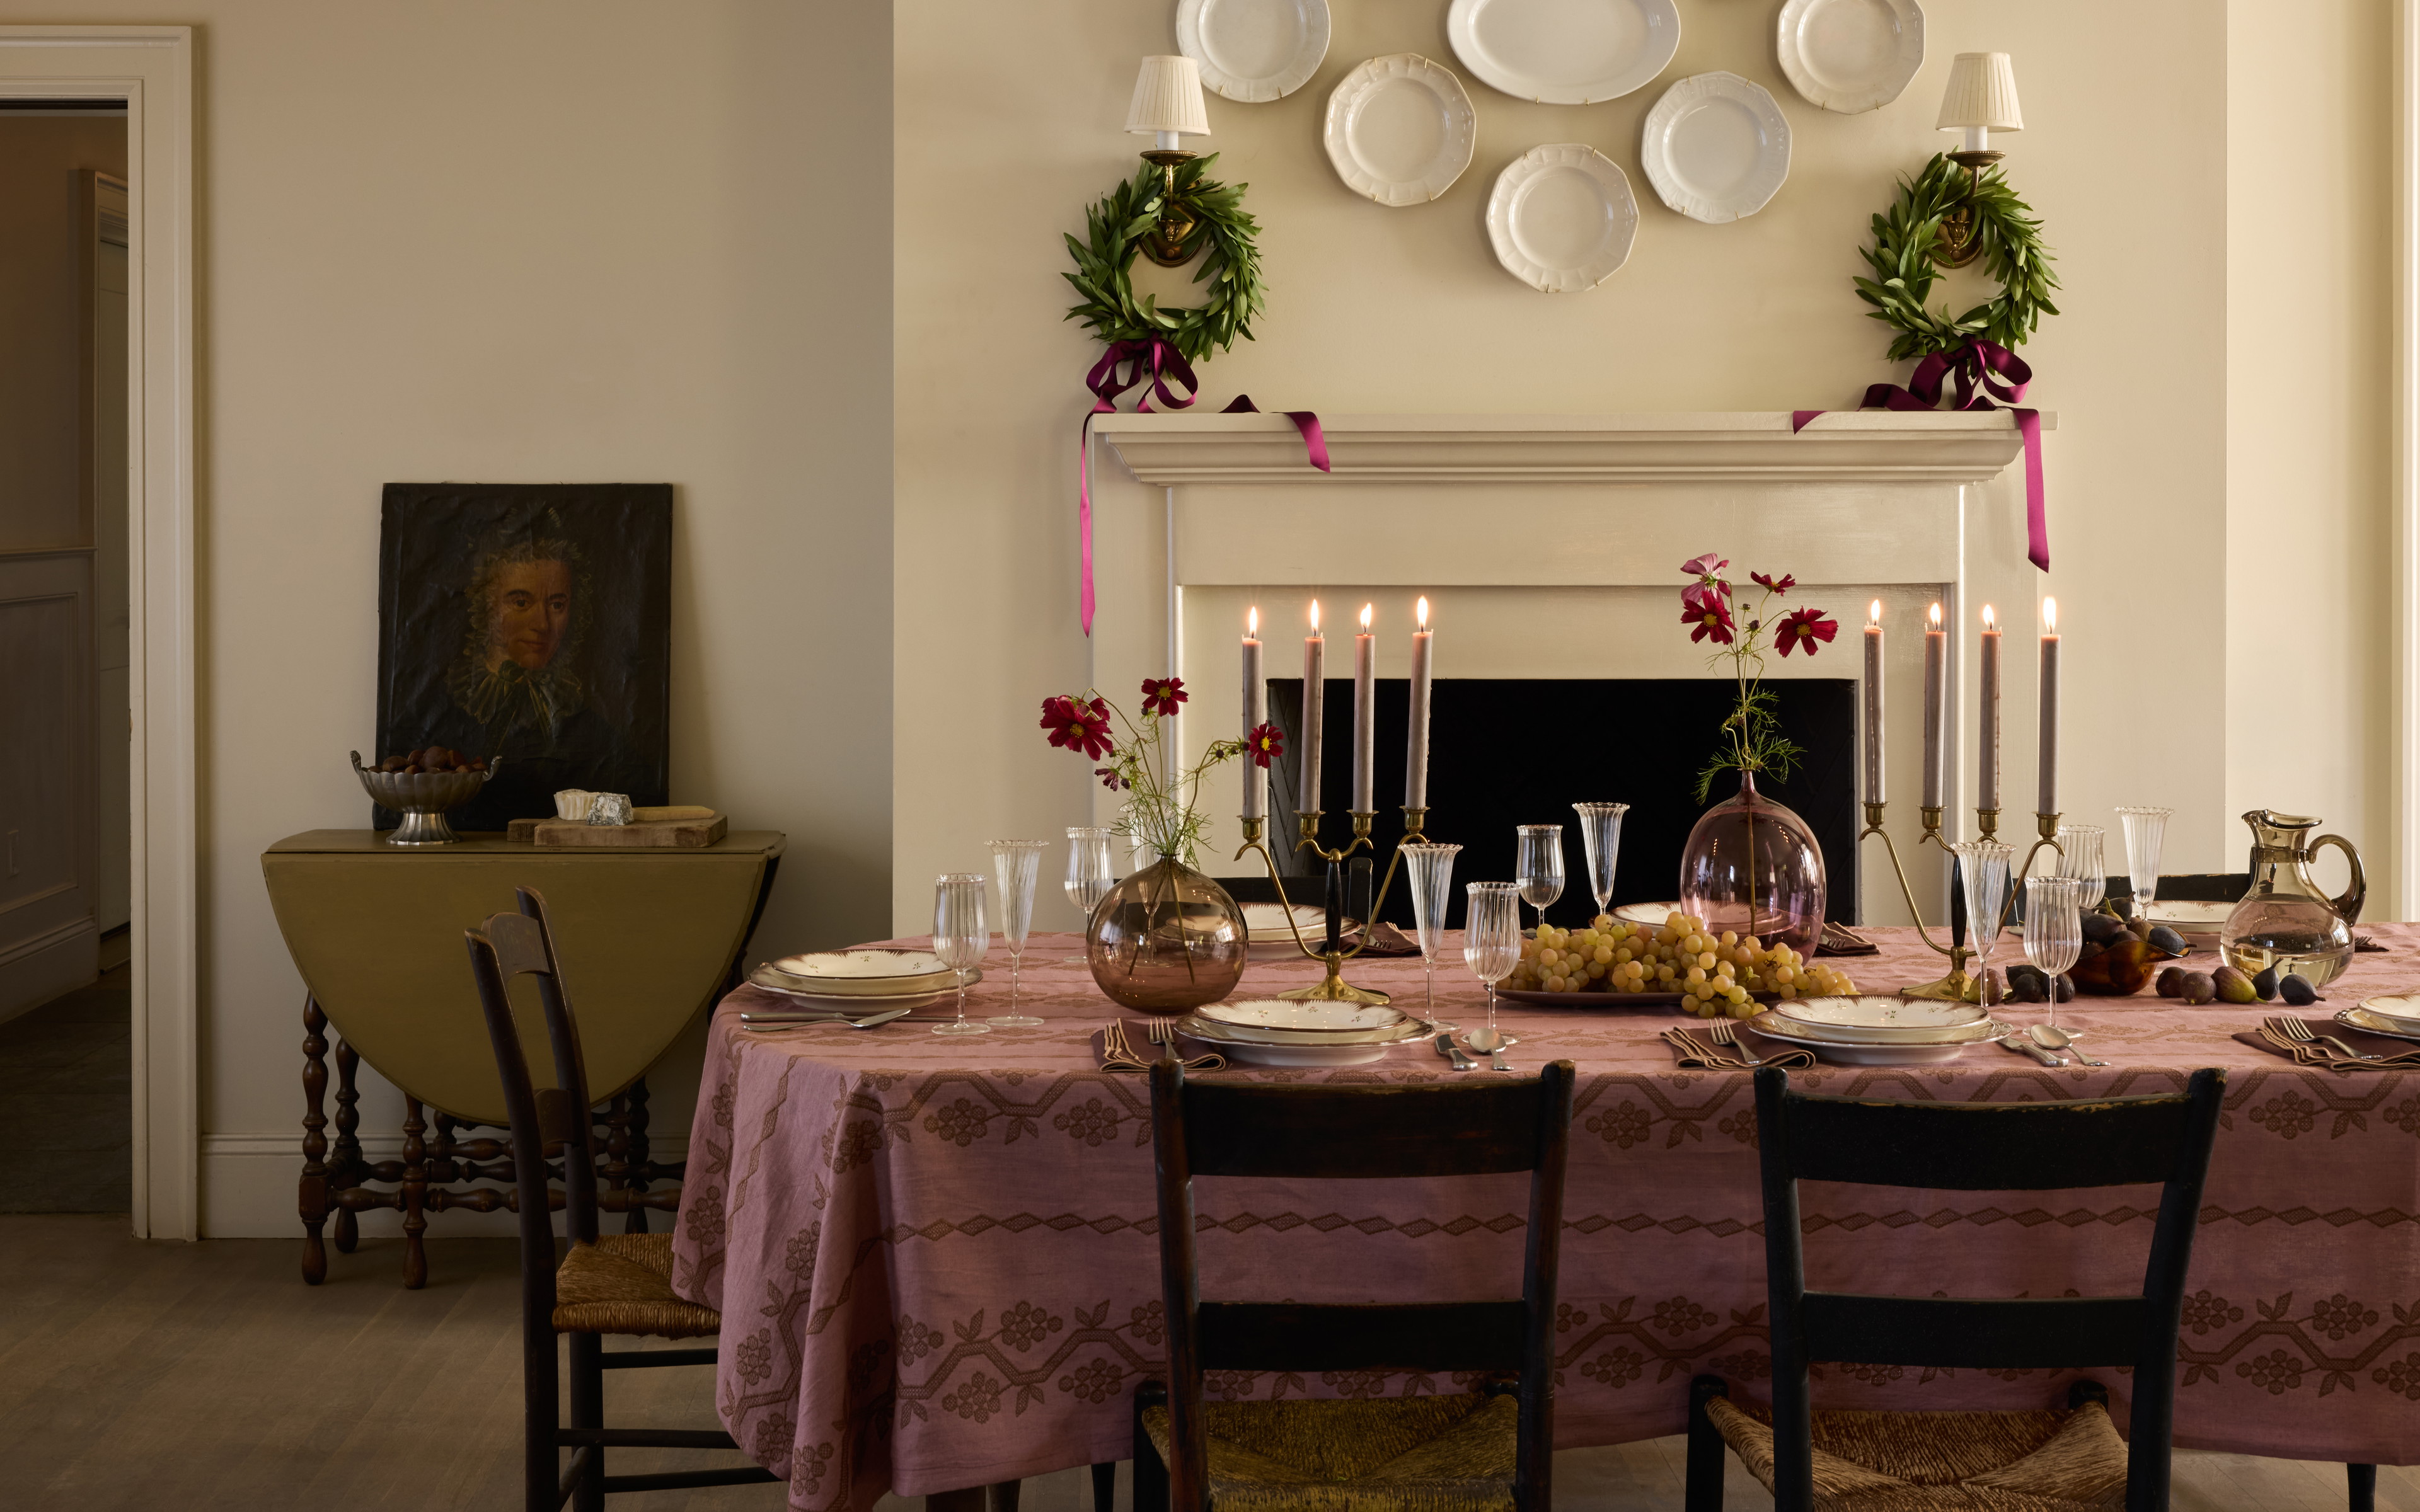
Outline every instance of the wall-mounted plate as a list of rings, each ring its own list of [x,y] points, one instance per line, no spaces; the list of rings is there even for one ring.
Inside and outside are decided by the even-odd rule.
[[[1535,147],[1507,166],[1497,179],[1487,209],[1487,228],[1498,260],[1512,274],[1545,293],[1578,292],[1596,286],[1623,266],[1632,250],[1638,219],[1637,206],[1622,168],[1585,144],[1551,144]]]
[[[1373,57],[1350,71],[1330,95],[1323,137],[1334,168],[1348,186],[1383,205],[1397,208],[1426,203],[1441,196],[1471,163],[1475,145],[1476,113],[1460,81],[1450,69],[1413,53]]]
[[[1271,102],[1300,89],[1316,72],[1328,50],[1331,22],[1326,0],[1178,0],[1174,29],[1180,53],[1196,60],[1203,85],[1227,99],[1242,102]]]
[[[1674,0],[1453,0],[1448,14],[1448,36],[1457,56],[1486,85],[1509,95],[1545,103],[1586,104],[1620,98],[1647,85],[1671,62],[1679,45],[1681,23]]]
[[[1707,224],[1724,224],[1752,215],[1768,204],[1789,176],[1792,131],[1770,92],[1734,74],[1718,71],[1682,79],[1669,87],[1648,115],[1643,129],[1641,163],[1663,203],[1678,212]]]
[[[1786,0],[1778,17],[1776,45],[1780,67],[1797,92],[1808,102],[1836,113],[1854,114],[1874,110],[1898,99],[1924,61],[1924,14],[1916,0]]]

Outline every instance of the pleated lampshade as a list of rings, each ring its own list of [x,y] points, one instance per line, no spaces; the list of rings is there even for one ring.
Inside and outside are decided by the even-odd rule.
[[[2018,131],[2024,128],[2010,54],[2004,53],[1962,53],[1956,54],[1936,126],[1940,130],[1984,128],[1993,131]]]
[[[1207,135],[1209,129],[1196,60],[1181,55],[1156,55],[1143,57],[1125,128],[1129,133],[1151,134],[1161,132]]]

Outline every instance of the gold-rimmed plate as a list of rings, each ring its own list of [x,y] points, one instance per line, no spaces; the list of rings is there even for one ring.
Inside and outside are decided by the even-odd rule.
[[[1979,1005],[1955,1001],[1875,995],[1806,996],[1775,1003],[1769,1016],[1806,1034],[1837,1042],[1913,1045],[1968,1043],[1985,1037],[1993,1021]]]
[[[768,962],[752,973],[750,982],[768,990],[830,997],[878,997],[934,992],[955,986],[957,977],[928,949],[862,949],[793,955]],[[969,984],[979,979],[979,973],[970,973]]]

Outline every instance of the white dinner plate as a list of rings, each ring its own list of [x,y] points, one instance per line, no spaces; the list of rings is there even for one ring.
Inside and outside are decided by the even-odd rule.
[[[1390,1034],[1405,1022],[1406,1015],[1392,1006],[1344,1001],[1270,999],[1222,1000],[1194,1010],[1195,1017],[1258,1036],[1262,1030],[1268,1036],[1367,1036]]]
[[[761,971],[750,979],[750,985],[786,997],[804,1009],[824,1010],[855,1015],[897,1009],[921,1010],[943,1003],[955,1004],[955,985],[944,990],[887,995],[873,999],[863,995],[847,996],[804,992],[768,981]],[[970,973],[970,987],[977,974]]]
[[[1305,959],[1297,947],[1294,929],[1288,926],[1286,906],[1275,903],[1258,903],[1239,904],[1248,933],[1248,958],[1254,960]],[[1303,941],[1316,947],[1325,939],[1326,918],[1324,908],[1304,904],[1293,905],[1292,911]]]
[[[1232,1060],[1283,1067],[1318,1068],[1366,1064],[1381,1058],[1394,1046],[1428,1039],[1436,1031],[1432,1024],[1408,1016],[1390,1028],[1354,1032],[1349,1039],[1278,1037],[1269,1032],[1205,1020],[1196,1013],[1178,1021],[1176,1032],[1212,1045]]]
[[[2396,1035],[2420,1037],[2420,992],[2374,996],[2364,1000],[2354,1009],[2342,1011],[2337,1016],[2346,1022],[2345,1012],[2358,1012],[2374,1022],[2355,1024],[2354,1026]]]
[[[874,949],[797,954],[766,963],[751,977],[757,984],[831,996],[883,996],[954,985],[955,976],[929,950]]]
[[[2147,910],[2149,923],[2154,926],[2166,925],[2182,933],[2212,933],[2218,931],[2238,904],[2234,903],[2182,901],[2165,902],[2154,901]]]
[[[1858,995],[1783,999],[1773,1004],[1769,1011],[1776,1020],[1807,1034],[1840,1042],[1933,1046],[1968,1043],[1987,1036],[1993,1022],[1978,1005],[1934,999],[1912,999],[1894,995]]]
[[[1442,195],[1468,167],[1475,148],[1476,113],[1460,81],[1450,70],[1416,54],[1398,54],[1371,58],[1349,72],[1329,96],[1323,138],[1334,169],[1349,187],[1381,204],[1397,208],[1426,203]]]
[[[1174,22],[1179,53],[1196,60],[1202,84],[1225,98],[1243,102],[1272,102],[1301,88],[1315,73],[1326,54],[1330,38],[1330,19],[1326,0],[1179,0]]]
[[[1924,15],[1916,0],[1786,0],[1777,22],[1776,46],[1781,69],[1798,93],[1808,102],[1836,113],[1855,114],[1874,110],[1897,99],[1916,72],[1924,58]]]
[[[1719,71],[1684,78],[1670,86],[1648,114],[1643,131],[1641,163],[1662,201],[1672,209],[1706,224],[1726,224],[1754,214],[1771,201],[1788,176],[1792,153],[1791,128],[1769,91],[1732,73]]]
[[[1978,1044],[1987,1043],[2013,1032],[2009,1025],[1988,1020],[1988,1032],[1970,1041],[1946,1044],[1916,1045],[1850,1042],[1814,1033],[1765,1011],[1745,1021],[1746,1027],[1776,1041],[1807,1050],[1824,1062],[1852,1065],[1905,1065],[1938,1064],[1952,1060]]]
[[[1620,98],[1645,86],[1670,63],[1680,41],[1681,21],[1674,0],[1453,0],[1447,19],[1448,38],[1458,58],[1486,85],[1515,98],[1555,104],[1585,104]]]
[[[1621,167],[1586,144],[1552,144],[1535,147],[1507,166],[1496,180],[1486,214],[1489,235],[1499,263],[1516,277],[1545,293],[1575,292],[1593,288],[1621,268],[1631,253],[1637,224],[1637,207]]]

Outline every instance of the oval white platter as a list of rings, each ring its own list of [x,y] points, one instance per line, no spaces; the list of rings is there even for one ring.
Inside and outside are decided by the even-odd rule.
[[[1514,98],[1557,104],[1586,104],[1621,98],[1648,85],[1669,64],[1680,43],[1681,21],[1674,0],[1453,0],[1448,14],[1448,37],[1457,57],[1485,84]]]
[[[1631,252],[1637,225],[1637,207],[1625,175],[1618,164],[1585,144],[1549,144],[1533,148],[1505,168],[1495,183],[1485,220],[1498,263],[1516,277],[1545,293],[1576,292],[1595,287],[1623,266]]]
[[[1325,145],[1335,170],[1349,187],[1380,204],[1395,208],[1427,203],[1442,195],[1470,164],[1475,147],[1476,113],[1459,79],[1450,70],[1416,54],[1398,54],[1370,59],[1350,71],[1330,95],[1324,131]]]
[[[1942,1000],[1906,998],[1894,995],[1860,995],[1804,997],[1775,1002],[1768,1011],[1771,1018],[1801,1034],[1833,1041],[1931,1046],[1972,1042],[1987,1036],[1993,1022],[1978,1005]]]
[[[1791,128],[1768,90],[1730,72],[1717,71],[1679,80],[1666,91],[1645,119],[1641,152],[1642,165],[1662,201],[1675,211],[1707,224],[1726,224],[1754,214],[1771,201],[1788,177],[1792,151]]]
[[[1326,0],[1179,0],[1174,22],[1179,53],[1197,61],[1202,84],[1226,99],[1243,102],[1271,102],[1291,94],[1309,82],[1326,57],[1330,39],[1330,18]]]
[[[1896,100],[1911,81],[1924,59],[1924,14],[1916,0],[1786,0],[1777,22],[1776,45],[1780,66],[1795,90],[1808,102],[1836,113],[1855,114],[1874,110]]]
[[[1987,1021],[1987,1031],[1971,1041],[1923,1045],[1847,1042],[1826,1037],[1787,1021],[1767,1010],[1745,1021],[1745,1027],[1775,1041],[1808,1050],[1822,1061],[1852,1065],[1908,1065],[1943,1063],[1954,1059],[1970,1048],[2007,1036],[2012,1027],[1997,1021]]]

